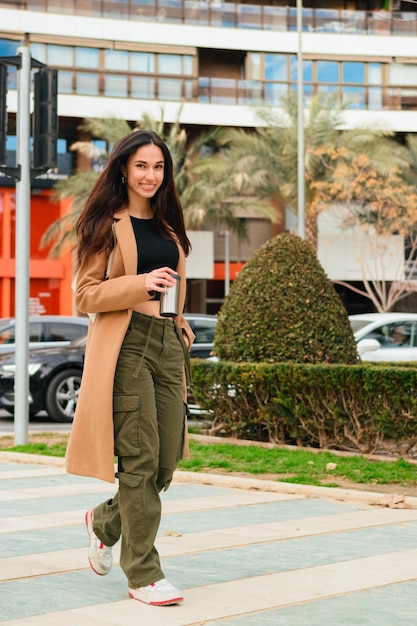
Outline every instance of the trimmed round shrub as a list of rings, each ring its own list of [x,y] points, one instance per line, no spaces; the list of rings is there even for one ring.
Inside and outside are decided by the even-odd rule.
[[[347,312],[340,298],[309,245],[296,235],[283,232],[261,246],[246,264],[234,282],[219,312],[215,338],[215,353],[220,359],[238,362],[284,362],[313,363],[340,363],[351,364],[357,361],[356,343],[349,322]]]

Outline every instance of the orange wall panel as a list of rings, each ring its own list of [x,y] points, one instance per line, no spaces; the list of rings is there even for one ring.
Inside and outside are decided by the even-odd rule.
[[[74,313],[71,285],[72,279],[72,261],[70,251],[64,252],[58,260],[48,259],[49,247],[43,248],[41,242],[43,235],[49,226],[68,210],[68,202],[56,202],[51,199],[51,190],[35,190],[31,196],[30,219],[30,290],[29,309],[30,314],[63,314],[70,315]],[[16,231],[15,188],[0,188],[0,317],[15,316],[15,269]]]

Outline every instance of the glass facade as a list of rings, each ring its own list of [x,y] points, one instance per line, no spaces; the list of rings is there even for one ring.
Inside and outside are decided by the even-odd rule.
[[[155,78],[137,77],[131,77],[131,95],[133,98],[148,99],[153,99],[155,92]]]
[[[75,90],[77,94],[82,95],[97,95],[99,91],[99,78],[98,74],[88,73],[77,73],[76,78],[76,85]]]
[[[129,51],[105,50],[104,54],[105,68],[109,70],[120,71],[129,71]]]
[[[20,8],[34,11],[129,20],[175,23],[246,29],[252,28],[277,31],[295,31],[297,27],[297,9],[282,1],[280,5],[231,2],[210,2],[194,0],[91,0],[80,2],[71,0],[21,0]],[[330,7],[304,7],[302,11],[303,30],[307,32],[324,33],[372,35],[397,35],[413,37],[417,36],[417,13],[412,0],[408,2],[401,2],[395,12],[395,19],[387,19],[387,10],[378,10],[370,3],[356,2],[359,10],[355,10],[355,2],[348,9],[344,8],[345,2],[332,2]]]
[[[32,43],[31,48],[31,55],[51,67],[58,68],[58,89],[60,93],[75,93],[81,95],[116,97],[131,97],[136,98],[170,100],[192,99],[193,95],[192,80],[181,80],[186,77],[193,77],[193,55],[163,53],[143,52],[50,44]]]
[[[151,53],[143,52],[129,52],[130,67],[130,71],[140,73],[155,73],[155,54]]]
[[[105,80],[104,95],[111,97],[125,97],[128,92],[128,76],[110,76],[106,75]]]
[[[334,61],[317,61],[317,81],[319,84],[338,83],[339,81],[339,64]]]
[[[241,79],[198,76],[199,70],[193,55],[164,52],[135,51],[40,43],[35,42],[30,44],[32,58],[58,70],[58,89],[60,93],[125,98],[173,100],[171,101],[191,100],[216,103],[276,106],[284,93],[298,88],[298,60],[296,54],[253,52],[248,53],[240,71]],[[341,103],[348,107],[374,110],[383,109],[417,109],[417,63],[387,62],[303,58],[303,86],[305,103],[316,92],[337,92]],[[0,38],[0,56],[16,56],[20,42]],[[16,70],[9,66],[8,77],[8,88],[16,88]]]
[[[303,83],[311,83],[313,79],[313,62],[310,60],[303,60]],[[290,55],[290,79],[293,83],[298,81],[298,58],[294,55]]]
[[[94,69],[99,69],[99,50],[95,48],[85,47],[74,47],[75,56],[73,64],[78,67],[82,67]]]
[[[47,18],[63,20],[62,38],[45,28],[45,43],[38,26],[21,28],[17,22],[11,26],[9,37],[0,40],[0,55],[12,56],[17,54],[19,33],[27,32],[33,58],[58,70],[59,94],[84,96],[104,110],[104,97],[118,99],[121,106],[123,99],[158,101],[219,103],[229,106],[278,106],[281,96],[298,88],[298,62],[294,46],[281,45],[281,41],[295,41],[297,11],[282,0],[270,4],[196,0],[88,0],[84,3],[73,0],[25,0],[11,5],[15,9],[37,11],[38,24]],[[355,60],[355,51],[347,45],[335,45],[333,50],[326,46],[314,57],[315,48],[309,45],[302,66],[302,77],[305,102],[317,91],[333,92],[349,107],[369,110],[394,109],[417,109],[417,59],[408,58],[409,53],[416,57],[413,51],[405,46],[402,57],[391,56],[381,45],[380,60],[374,61],[376,37],[370,37],[365,57]],[[324,33],[315,37],[316,41],[336,33],[340,42],[344,35],[360,34],[362,42],[368,34],[382,35],[388,43],[388,35],[417,36],[417,12],[403,10],[396,13],[396,19],[388,20],[371,11],[369,3],[328,3],[332,8],[315,9],[310,7],[303,10],[303,26],[307,39],[314,33]],[[133,22],[137,34],[163,24],[186,24],[230,29],[213,31],[213,50],[199,48],[199,41],[193,46],[174,37],[156,37],[142,45],[133,34],[129,42],[116,39],[116,27],[106,39],[115,19],[126,21],[117,25],[131,28],[127,20]],[[38,297],[38,291],[49,292],[51,303],[55,297],[51,281],[59,282],[62,271],[50,274],[50,264],[39,250],[39,234],[61,213],[55,208],[50,210],[50,202],[44,198],[41,207],[43,218],[39,221],[35,212],[31,256],[45,262],[44,272],[39,280],[45,281],[30,297]],[[62,119],[62,128],[70,143],[85,136],[77,133],[79,111],[95,111],[94,105],[83,109],[83,98],[71,110],[65,105],[66,117]],[[71,28],[72,20],[68,19],[68,31],[66,15],[102,18],[110,27],[88,32]],[[2,221],[1,226],[7,234],[0,242],[10,262],[14,253],[14,210],[8,208],[8,222]],[[263,37],[274,37],[272,49],[286,52],[262,52],[262,32],[251,53],[252,35],[248,29],[263,29],[277,32]],[[227,50],[233,43],[227,40],[233,29],[240,28],[237,50]],[[59,139],[59,153],[72,157],[71,166],[76,164],[76,155]],[[10,193],[0,197],[0,215],[4,217],[6,204],[14,202]],[[10,66],[8,76],[8,87],[16,88],[16,71]],[[14,100],[9,115],[11,132],[15,133]],[[16,137],[8,137],[7,150],[15,151]],[[98,170],[103,166],[98,156],[92,166]],[[338,9],[342,7],[363,7],[361,11]],[[119,109],[115,102],[109,103],[109,110]],[[66,105],[76,99],[61,98]],[[186,53],[188,45],[193,54]]]

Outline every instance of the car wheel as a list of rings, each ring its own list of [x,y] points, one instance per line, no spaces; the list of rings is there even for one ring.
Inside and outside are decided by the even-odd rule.
[[[59,373],[50,380],[45,398],[46,411],[51,419],[58,422],[72,422],[74,415],[78,397],[81,380],[81,372],[77,369],[69,369]]]

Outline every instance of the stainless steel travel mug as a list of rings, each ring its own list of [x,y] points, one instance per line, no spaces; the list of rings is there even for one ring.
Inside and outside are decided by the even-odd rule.
[[[167,288],[166,293],[161,293],[160,300],[160,315],[163,317],[177,317],[179,310],[179,306],[180,284],[181,276],[178,274],[172,276],[176,281],[175,285]]]

